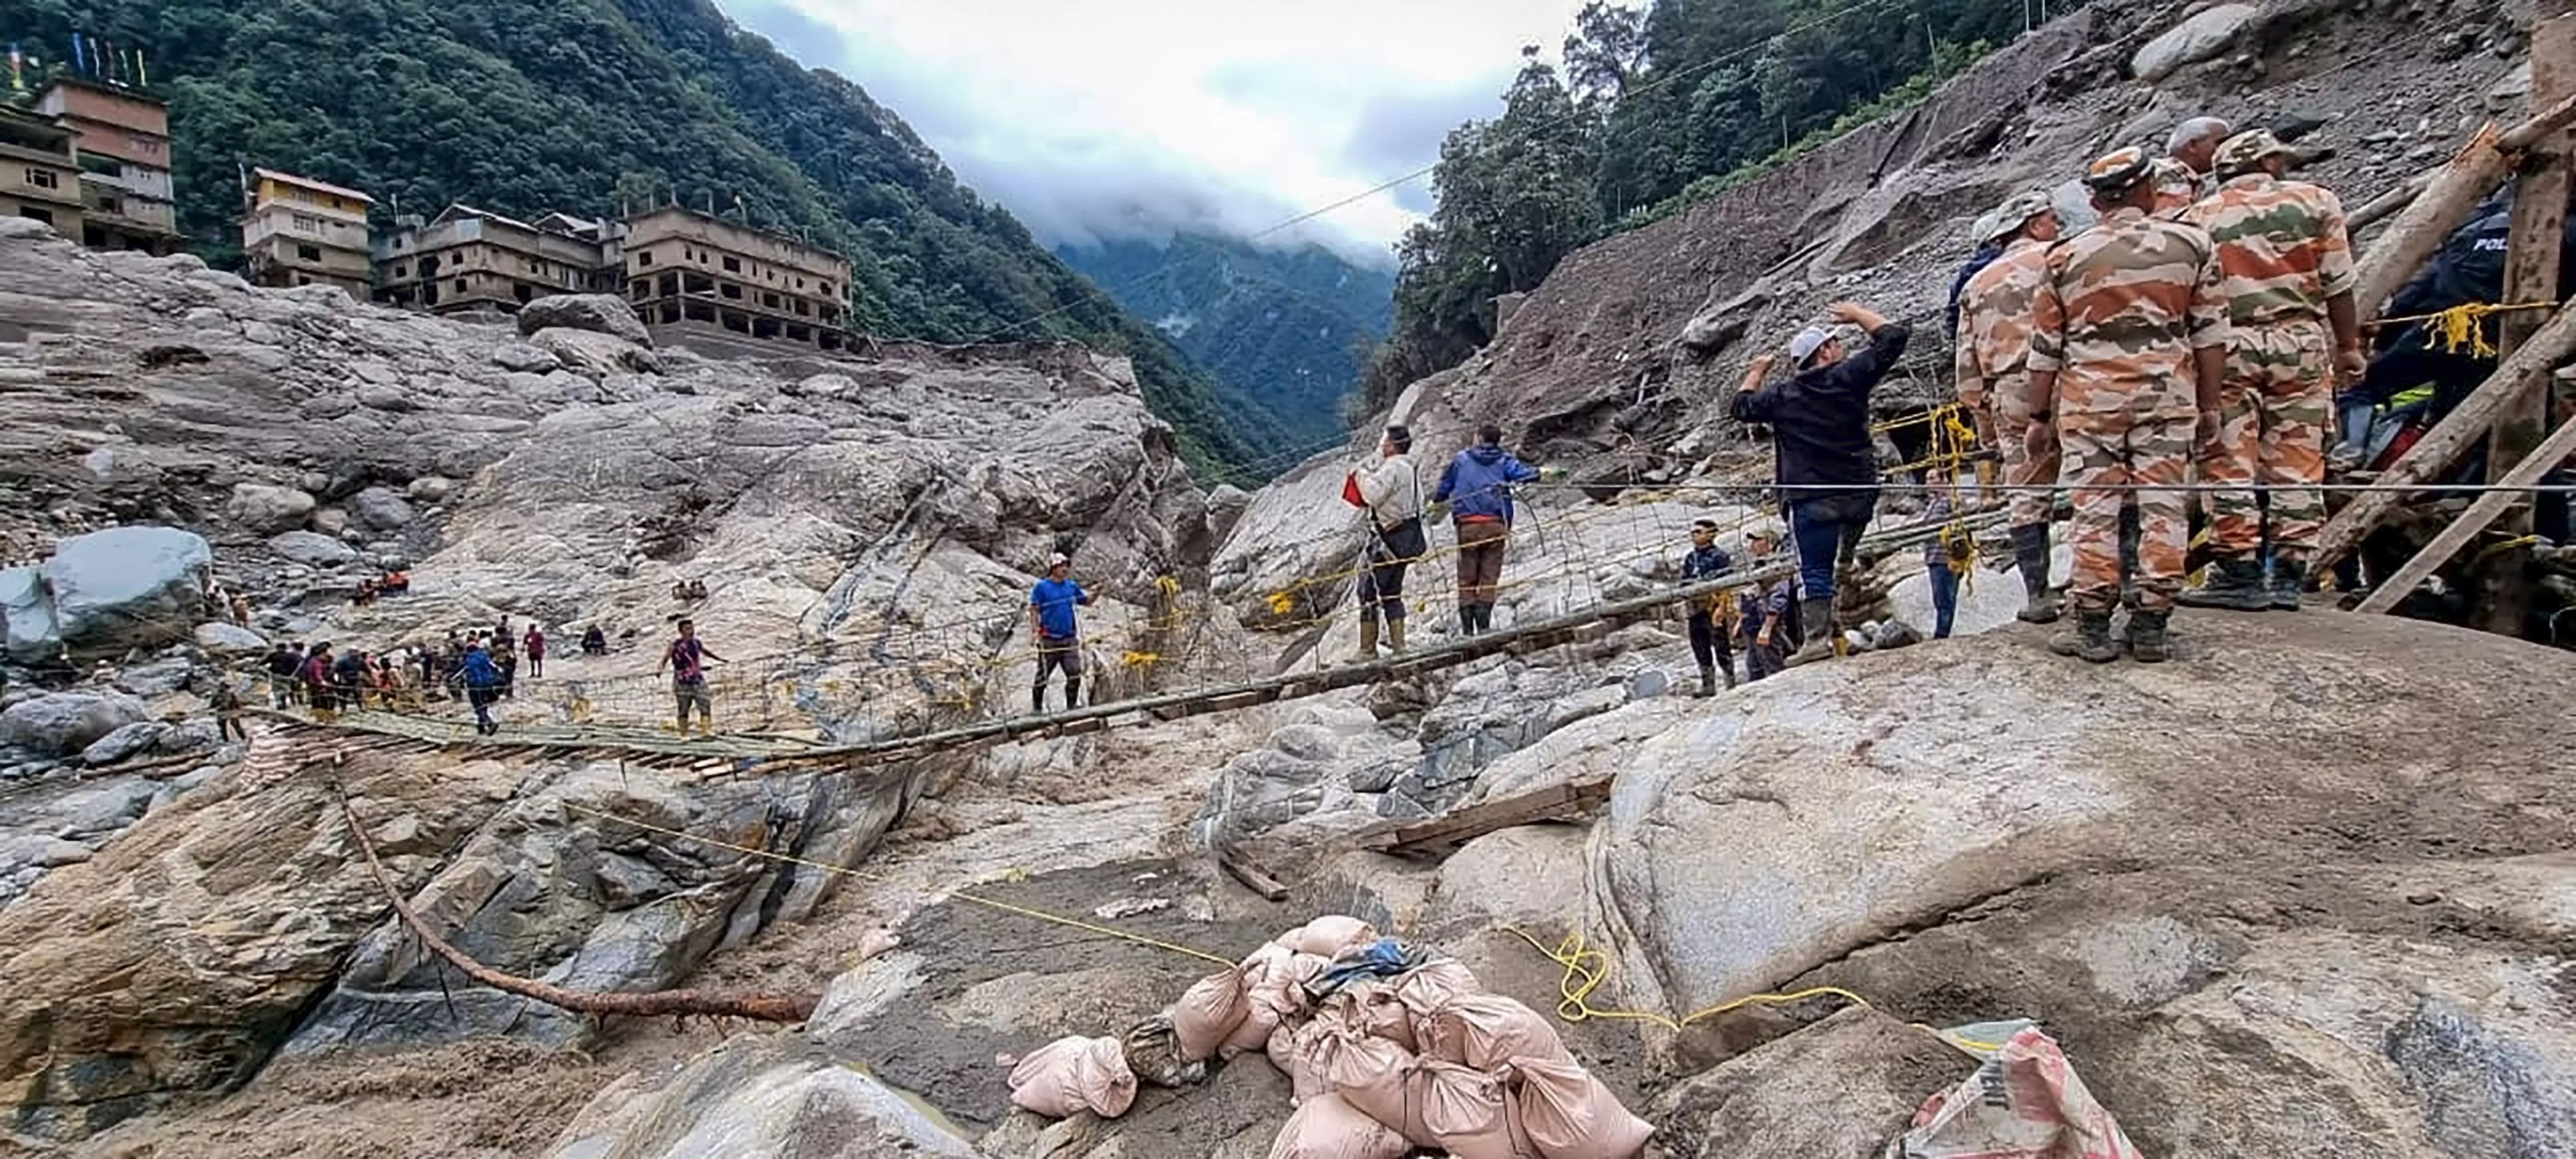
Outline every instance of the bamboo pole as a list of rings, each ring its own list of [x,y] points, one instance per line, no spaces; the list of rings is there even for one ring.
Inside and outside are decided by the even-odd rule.
[[[2431,541],[2357,607],[2360,612],[2374,614],[2389,612],[2464,546],[2524,497],[2514,491],[2500,489],[2485,493],[2464,514]],[[2496,482],[2500,488],[2531,487],[2552,468],[2576,453],[2576,418],[2561,424],[2549,439]]]

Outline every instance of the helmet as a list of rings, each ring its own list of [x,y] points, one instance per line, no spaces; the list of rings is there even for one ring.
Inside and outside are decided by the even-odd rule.
[[[2221,175],[2232,176],[2250,171],[2271,156],[2291,154],[2292,149],[2267,130],[2255,129],[2232,136],[2222,143],[2213,155],[2213,166]]]
[[[2089,165],[2083,181],[2088,187],[2098,192],[2115,193],[2131,189],[2152,171],[2152,160],[2144,149],[2133,146],[2099,157]]]

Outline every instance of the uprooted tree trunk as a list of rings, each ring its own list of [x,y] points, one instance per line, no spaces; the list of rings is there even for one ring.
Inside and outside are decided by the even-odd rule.
[[[343,813],[373,876],[404,923],[425,946],[478,983],[565,1010],[598,1015],[733,1017],[781,1023],[799,1023],[809,1017],[819,1002],[819,994],[745,993],[686,989],[641,993],[602,993],[571,990],[498,972],[468,957],[431,931],[409,906],[382,867],[365,828],[344,796],[341,801]]]
[[[2576,120],[2576,100],[2561,100],[2522,123],[2497,133],[2490,124],[2438,172],[2358,260],[2354,300],[2366,323],[2377,315],[2383,304],[2419,270],[2507,174],[2511,158]]]

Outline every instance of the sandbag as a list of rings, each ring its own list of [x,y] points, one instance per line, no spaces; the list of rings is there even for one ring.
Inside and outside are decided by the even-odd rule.
[[[1246,992],[1249,1000],[1256,1005],[1266,1005],[1283,1021],[1292,1020],[1306,1013],[1312,1006],[1305,984],[1320,974],[1329,964],[1329,960],[1317,955],[1292,952],[1283,957],[1265,961],[1263,973],[1257,977],[1247,976]]]
[[[1463,964],[1451,958],[1435,958],[1396,977],[1386,985],[1417,1019],[1425,1019],[1459,996],[1484,992],[1481,984]]]
[[[1509,1059],[1508,1065],[1518,1079],[1517,1108],[1529,1140],[1543,1159],[1629,1159],[1642,1151],[1654,1128],[1629,1112],[1606,1086],[1579,1064],[1564,1059],[1526,1056]]]
[[[1357,995],[1351,1021],[1369,1034],[1394,1042],[1409,1051],[1419,1050],[1411,1012],[1390,988],[1379,986],[1365,989]]]
[[[1245,1053],[1264,1051],[1271,1033],[1282,1025],[1284,1020],[1278,1009],[1267,1000],[1247,1000],[1245,1015],[1234,1030],[1220,1045],[1217,1054],[1219,1058],[1229,1061]]]
[[[1412,1149],[1403,1136],[1356,1109],[1337,1096],[1326,1094],[1304,1102],[1282,1127],[1269,1152],[1269,1159],[1402,1159]]]
[[[1426,1056],[1490,1071],[1518,1056],[1573,1062],[1549,1020],[1508,996],[1476,993],[1459,996],[1415,1024],[1419,1051]]]
[[[1327,1092],[1322,1078],[1303,1062],[1298,1052],[1297,1030],[1283,1025],[1273,1030],[1266,1044],[1265,1053],[1270,1063],[1291,1081],[1293,1107]]]
[[[1407,1068],[1393,1098],[1381,1086],[1344,1094],[1343,1098],[1373,1117],[1395,1126],[1415,1146],[1446,1151],[1457,1159],[1537,1159],[1537,1153],[1521,1129],[1509,1093],[1509,1070],[1496,1074],[1431,1059],[1416,1058]]]
[[[1022,1058],[1009,1074],[1012,1103],[1049,1118],[1063,1118],[1083,1109],[1107,1118],[1120,1117],[1131,1107],[1138,1083],[1125,1060],[1120,1038],[1087,1038],[1076,1036],[1057,1040]]]
[[[1320,955],[1328,959],[1350,947],[1375,941],[1378,936],[1373,926],[1356,918],[1340,915],[1323,915],[1279,937],[1276,942],[1300,953]]]
[[[1245,1021],[1250,1008],[1240,967],[1208,975],[1186,989],[1171,1013],[1184,1060],[1201,1061],[1217,1054]]]

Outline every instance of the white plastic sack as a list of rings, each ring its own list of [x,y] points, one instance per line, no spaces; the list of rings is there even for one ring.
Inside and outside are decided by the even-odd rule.
[[[1138,1082],[1127,1064],[1120,1039],[1073,1037],[1057,1040],[1020,1059],[1008,1077],[1014,1105],[1051,1118],[1062,1118],[1086,1109],[1105,1118],[1118,1118],[1132,1106]]]
[[[1326,1094],[1303,1103],[1282,1128],[1269,1152],[1269,1159],[1402,1159],[1412,1148],[1400,1134],[1354,1108],[1338,1096]]]
[[[2055,1042],[2039,1029],[2026,1027],[2011,1037],[1977,1072],[1950,1091],[1934,1094],[1917,1113],[1896,1154],[1913,1159],[2140,1159],[2140,1153],[2107,1111],[2094,1100]]]
[[[1578,1063],[1554,1058],[1516,1057],[1508,1064],[1518,1080],[1517,1105],[1524,1129],[1542,1159],[1629,1159],[1642,1151],[1654,1128],[1628,1111],[1608,1088]]]

